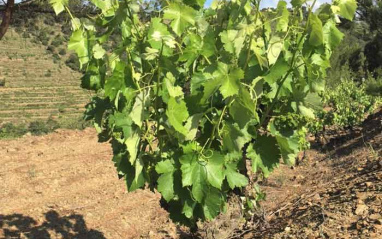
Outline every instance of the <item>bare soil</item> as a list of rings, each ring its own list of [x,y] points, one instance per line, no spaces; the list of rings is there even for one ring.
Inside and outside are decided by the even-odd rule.
[[[95,130],[87,129],[83,131],[60,130],[46,136],[30,137],[7,141],[0,141],[0,228],[0,238],[109,238],[113,239],[126,238],[176,238],[183,237],[181,230],[169,220],[168,214],[159,206],[160,195],[143,189],[133,193],[127,193],[124,182],[118,179],[112,163],[110,145],[98,143]],[[313,149],[306,152],[306,156],[293,168],[282,165],[266,180],[260,182],[261,187],[267,192],[267,199],[250,222],[244,225],[238,202],[231,202],[227,215],[221,215],[215,222],[202,224],[196,238],[382,238],[382,110],[367,119],[362,126],[351,131],[329,132],[326,136],[326,146],[313,144]]]
[[[282,165],[268,180],[261,182],[263,188],[267,193],[267,200],[262,203],[262,211],[255,216],[252,225],[248,225],[247,233],[241,234],[245,238],[375,238],[382,238],[382,114],[381,110],[364,121],[362,126],[351,130],[326,133],[326,145],[313,144],[313,149],[306,152],[305,157],[298,166],[291,168]]]
[[[96,132],[91,129],[80,131],[61,130],[45,136],[35,137],[25,137],[17,140],[5,141],[0,141],[0,238],[90,238],[155,238],[176,237],[176,226],[169,220],[167,212],[162,209],[159,204],[160,196],[144,189],[133,193],[127,193],[123,180],[119,180],[111,160],[111,150],[109,144],[98,144]]]

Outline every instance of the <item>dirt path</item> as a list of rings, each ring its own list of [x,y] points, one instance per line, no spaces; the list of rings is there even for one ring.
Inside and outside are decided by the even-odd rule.
[[[111,152],[109,144],[98,144],[95,131],[88,129],[84,131],[76,131],[62,130],[45,136],[24,138],[10,141],[0,141],[0,238],[108,238],[163,238],[167,236],[177,237],[175,225],[170,222],[167,213],[159,206],[159,195],[143,190],[128,194],[123,181],[118,179],[113,165],[111,161]]]

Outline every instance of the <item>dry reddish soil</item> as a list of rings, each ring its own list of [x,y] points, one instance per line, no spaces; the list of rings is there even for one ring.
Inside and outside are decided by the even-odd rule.
[[[49,135],[36,137],[25,137],[20,139],[0,142],[0,238],[111,238],[179,238],[181,230],[169,220],[167,212],[160,208],[159,195],[146,190],[142,190],[127,194],[123,181],[118,179],[111,161],[111,152],[109,144],[98,144],[95,131],[88,129],[84,131],[60,130]],[[216,221],[201,225],[197,238],[323,238],[382,238],[382,110],[367,119],[362,126],[351,131],[328,132],[326,136],[326,145],[313,145],[313,149],[308,151],[305,158],[293,169],[283,165],[266,180],[260,182],[261,187],[267,192],[267,200],[261,203],[262,207],[253,217],[251,221],[243,226],[242,214],[238,205],[239,200],[232,202],[227,214],[219,216]]]
[[[291,168],[284,166],[280,167],[269,179],[262,182],[263,189],[267,192],[267,200],[262,203],[262,211],[253,220],[253,224],[241,235],[245,238],[375,238],[382,238],[382,110],[365,120],[362,126],[350,131],[328,132],[325,136],[328,143],[324,145],[314,145],[312,150],[307,151],[306,156],[298,166]]]
[[[95,131],[89,129],[82,131],[60,130],[49,135],[37,137],[25,137],[20,139],[0,142],[0,238],[81,238],[86,239],[113,238],[157,238],[176,237],[176,226],[170,222],[167,212],[162,209],[159,204],[159,195],[146,190],[142,190],[132,193],[127,193],[124,182],[118,178],[111,160],[111,152],[109,144],[101,144],[97,142],[97,136]]]

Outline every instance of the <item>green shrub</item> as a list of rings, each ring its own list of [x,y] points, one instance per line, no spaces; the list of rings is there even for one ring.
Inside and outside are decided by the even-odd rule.
[[[32,25],[31,28],[31,30],[35,31],[39,31],[40,29],[41,28],[37,25]]]
[[[51,45],[50,44],[47,48],[47,52],[48,51],[52,53],[55,51],[55,46]]]
[[[70,35],[71,31],[71,28],[69,24],[65,24],[61,26],[61,32],[65,35]]]
[[[49,132],[51,132],[59,128],[60,128],[60,124],[55,120],[51,117],[50,116],[46,123],[46,127],[48,128]]]
[[[31,43],[36,44],[40,43],[39,42],[37,39],[33,38],[31,39]]]
[[[49,39],[47,31],[44,29],[42,29],[42,30],[38,32],[37,39],[41,41],[46,40],[48,41]]]
[[[15,125],[12,123],[7,123],[1,126],[0,127],[0,138],[4,139],[5,138],[15,138],[20,137],[27,133],[27,129],[26,129],[25,125]]]
[[[51,26],[53,26],[55,21],[54,19],[55,18],[49,15],[45,15],[44,24]]]
[[[58,61],[62,58],[58,55],[60,54],[55,53],[53,55],[53,59],[56,61]]]
[[[52,40],[51,44],[56,47],[61,46],[63,44],[64,40],[64,38],[62,37],[56,37],[56,38]]]
[[[30,38],[30,33],[28,32],[23,32],[22,37],[25,38]]]
[[[34,121],[32,122],[31,122],[28,128],[28,131],[32,133],[32,135],[40,135],[45,134],[49,132],[48,128],[46,127],[46,123],[41,121]]]
[[[21,33],[23,32],[23,28],[21,27],[17,27],[16,26],[15,31],[20,34]]]
[[[76,117],[78,118],[73,118],[60,120],[60,126],[61,128],[70,129],[75,129],[82,130],[89,127],[92,127],[93,123],[93,121],[86,121],[81,117]]]
[[[51,70],[49,70],[43,75],[46,77],[51,77],[52,73],[51,75]]]
[[[40,121],[34,121],[29,124],[28,131],[31,132],[32,135],[41,135],[46,134],[60,128],[60,124],[52,118],[50,117],[46,122]]]
[[[77,55],[73,54],[72,53],[66,61],[65,60],[66,65],[72,69],[73,70],[78,71],[80,70],[79,65],[79,61]]]
[[[376,79],[374,78],[370,78],[365,82],[366,86],[366,93],[373,96],[382,96],[382,77]]]
[[[66,50],[64,49],[60,49],[59,52],[59,54],[63,56],[64,55],[66,55]]]
[[[322,94],[322,100],[327,109],[316,112],[316,119],[309,123],[310,132],[317,133],[324,130],[326,126],[333,126],[337,128],[351,128],[363,122],[367,114],[372,112],[376,102],[376,98],[367,94],[367,92],[365,84],[358,84],[351,80],[342,80],[338,86],[331,89],[329,89]]]

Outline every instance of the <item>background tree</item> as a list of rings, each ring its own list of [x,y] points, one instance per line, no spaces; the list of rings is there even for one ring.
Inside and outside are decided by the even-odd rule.
[[[0,27],[0,40],[2,39],[6,32],[10,24],[14,7],[15,3],[15,0],[2,0],[0,7],[2,16],[2,21]]]

